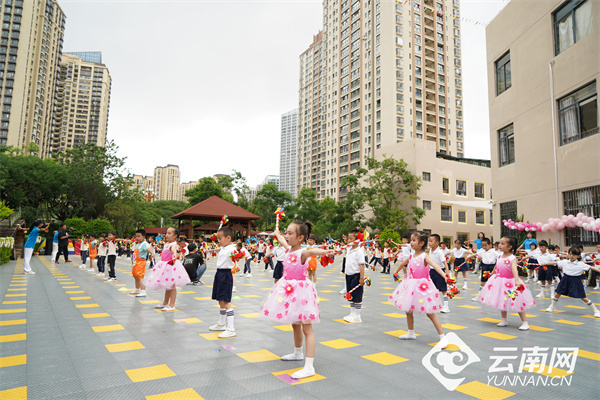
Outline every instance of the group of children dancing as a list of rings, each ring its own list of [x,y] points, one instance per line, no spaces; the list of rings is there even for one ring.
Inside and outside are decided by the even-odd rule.
[[[384,273],[389,273],[394,260],[400,261],[394,272],[394,278],[401,281],[389,297],[389,303],[406,313],[407,333],[400,336],[401,340],[416,340],[414,314],[425,314],[431,321],[440,339],[439,345],[443,348],[448,347],[438,313],[449,313],[449,285],[453,285],[461,272],[464,280],[462,288],[467,289],[466,265],[471,260],[480,259],[480,283],[477,295],[472,299],[500,311],[502,319],[497,325],[502,328],[508,326],[507,313],[517,313],[522,321],[519,330],[525,331],[529,329],[525,311],[537,305],[527,284],[531,277],[524,281],[519,277],[519,261],[517,257],[517,240],[513,237],[501,237],[496,249],[488,238],[481,238],[481,248],[475,252],[457,241],[451,251],[440,246],[440,235],[416,231],[402,239],[402,244],[386,241],[382,250],[377,244],[367,242],[357,229],[348,233],[347,243],[340,245],[329,243],[319,246],[311,234],[312,226],[309,222],[294,221],[282,233],[278,229],[274,233],[277,243],[261,241],[249,251],[240,243],[234,243],[234,232],[227,226],[221,227],[215,235],[219,250],[201,249],[206,258],[211,254],[216,257],[216,270],[212,290],[212,299],[218,301],[220,318],[208,329],[219,333],[218,338],[236,337],[232,300],[238,263],[244,263],[244,277],[251,273],[249,262],[269,257],[277,261],[273,269],[274,286],[270,289],[259,310],[260,318],[279,324],[291,324],[293,329],[294,352],[280,358],[285,361],[305,361],[304,367],[293,374],[292,379],[303,379],[314,375],[315,336],[312,325],[321,321],[316,283],[316,270],[319,257],[330,260],[341,253],[344,257],[345,297],[350,302],[350,314],[343,319],[348,323],[362,323],[361,313],[366,270],[380,264]],[[137,231],[134,239],[132,271],[136,286],[133,296],[144,297],[146,289],[165,290],[164,302],[155,307],[167,312],[175,310],[177,288],[190,283],[190,275],[182,263],[182,254],[196,251],[195,245],[187,246],[178,245],[179,229],[172,227],[167,229],[160,257],[152,269],[146,271],[146,261],[159,253],[156,247],[146,242],[144,230]],[[590,270],[600,273],[600,268],[581,261],[581,249],[572,246],[565,260],[548,256],[548,244],[540,240],[538,252],[531,252],[520,260],[537,267],[537,278],[541,281],[542,292],[537,297],[544,297],[544,288],[550,283],[551,302],[545,311],[554,312],[559,298],[564,295],[580,299],[591,308],[595,317],[600,318],[600,312],[586,295],[583,283],[584,272]],[[97,258],[99,270],[101,257],[116,256],[114,234],[110,232],[107,238],[101,236],[99,241],[87,242],[81,257]],[[563,276],[555,290],[553,285],[552,270],[554,266],[562,270]],[[109,267],[114,277],[114,260],[108,258]],[[454,275],[448,265],[453,265]],[[303,341],[306,347],[303,353]]]

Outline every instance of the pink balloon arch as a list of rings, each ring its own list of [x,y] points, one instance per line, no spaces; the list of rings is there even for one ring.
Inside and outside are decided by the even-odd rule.
[[[559,231],[566,228],[582,228],[586,230],[600,232],[600,218],[589,217],[582,213],[578,213],[577,215],[564,215],[560,218],[549,218],[547,223],[536,222],[532,223],[524,222],[516,222],[510,219],[503,221],[504,226],[510,229],[522,231],[539,231],[543,232],[552,231]]]

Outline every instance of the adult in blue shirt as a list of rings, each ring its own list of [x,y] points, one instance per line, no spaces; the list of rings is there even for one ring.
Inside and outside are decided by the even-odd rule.
[[[533,233],[531,232],[527,232],[527,238],[521,245],[518,249],[524,248],[526,251],[531,249],[530,248],[531,243],[536,243],[534,244],[538,245],[537,239],[533,238]]]
[[[30,261],[33,254],[34,248],[38,238],[40,229],[44,225],[41,220],[36,220],[32,225],[31,229],[29,230],[29,234],[26,240],[24,247],[24,258],[23,267],[25,274],[30,274],[32,275],[36,273],[31,269]]]
[[[58,251],[58,244],[59,240],[58,239],[58,231],[57,229],[54,233],[52,245],[52,251],[51,260],[54,259]]]

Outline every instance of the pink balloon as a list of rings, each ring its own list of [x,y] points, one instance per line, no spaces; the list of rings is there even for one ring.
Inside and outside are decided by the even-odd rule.
[[[581,212],[580,211],[577,215],[577,217],[581,219],[581,217],[585,216],[585,214]]]
[[[565,224],[563,222],[559,222],[556,226],[557,229],[560,230],[564,229],[565,228]]]
[[[583,221],[579,220],[576,224],[576,226],[580,228],[583,227],[584,223]]]

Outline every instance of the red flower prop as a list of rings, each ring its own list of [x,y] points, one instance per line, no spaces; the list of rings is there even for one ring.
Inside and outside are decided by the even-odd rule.
[[[288,284],[285,288],[285,294],[288,296],[292,295],[294,292],[294,287],[292,285]]]
[[[450,299],[451,299],[455,296],[461,293],[460,289],[455,286],[452,286],[448,292],[447,294]]]
[[[350,294],[349,292],[345,294],[344,297],[344,298],[348,300],[352,300],[352,297],[351,292]]]
[[[483,274],[483,278],[487,279],[491,276],[491,272],[489,271],[484,271]]]
[[[429,290],[430,286],[428,283],[424,282],[418,286],[418,290],[423,293],[427,292]]]
[[[244,254],[244,253],[237,250],[234,250],[230,255],[231,260],[234,262],[236,262],[242,258],[243,258]]]
[[[446,275],[446,281],[447,283],[452,285],[456,283],[456,278],[451,277],[448,275]]]

